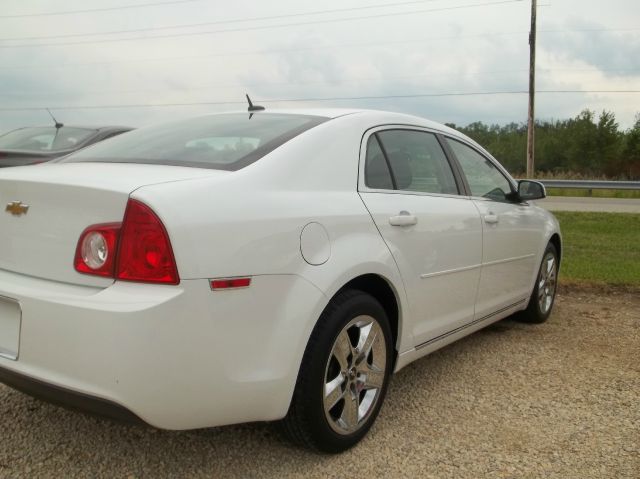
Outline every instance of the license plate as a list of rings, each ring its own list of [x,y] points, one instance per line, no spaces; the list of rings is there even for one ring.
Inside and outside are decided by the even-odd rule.
[[[20,304],[15,300],[0,296],[0,357],[14,360],[18,359],[21,319],[21,311]]]

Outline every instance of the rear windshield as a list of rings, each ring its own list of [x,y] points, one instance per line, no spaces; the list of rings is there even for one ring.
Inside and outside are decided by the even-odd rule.
[[[138,129],[102,143],[97,144],[67,157],[61,162],[103,162],[169,165],[217,169],[234,171],[251,164],[299,134],[327,120],[325,117],[285,114],[258,113],[251,116],[247,113],[234,113],[201,117]]]
[[[15,150],[38,151],[60,151],[74,148],[79,145],[92,135],[96,133],[96,130],[82,128],[66,127],[62,127],[58,129],[54,127],[31,127],[12,131],[0,136],[0,149]]]

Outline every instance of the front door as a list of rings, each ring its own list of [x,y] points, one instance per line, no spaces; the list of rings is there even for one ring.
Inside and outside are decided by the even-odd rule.
[[[528,204],[515,199],[513,184],[494,162],[470,146],[459,141],[447,138],[448,143],[455,155],[465,175],[473,200],[482,220],[483,240],[482,268],[476,308],[476,319],[486,317],[520,305],[527,300],[531,292],[531,279],[539,261],[536,255],[539,248],[544,219]]]

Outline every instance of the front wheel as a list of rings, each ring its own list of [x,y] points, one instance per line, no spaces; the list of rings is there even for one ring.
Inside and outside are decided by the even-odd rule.
[[[364,437],[377,416],[385,396],[392,367],[392,355],[393,347],[390,328],[386,313],[378,301],[364,292],[352,290],[341,293],[331,301],[321,316],[311,336],[304,355],[290,409],[283,423],[285,433],[297,443],[325,452],[341,452],[353,446]]]
[[[520,317],[524,321],[532,323],[542,323],[546,321],[551,313],[555,298],[557,288],[558,266],[558,255],[555,246],[551,243],[549,243],[544,253],[534,288],[527,307],[521,314]]]

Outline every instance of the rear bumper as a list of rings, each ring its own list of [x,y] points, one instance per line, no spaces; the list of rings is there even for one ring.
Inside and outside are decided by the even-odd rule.
[[[31,394],[104,415],[138,419],[153,426],[166,429],[189,429],[244,422],[280,419],[287,412],[304,349],[312,328],[326,302],[324,295],[312,284],[297,275],[255,276],[249,288],[233,291],[212,292],[206,280],[184,280],[178,287],[117,282],[106,288],[82,287],[33,278],[0,270],[0,296],[19,302],[21,313],[19,346],[16,360],[0,356],[1,381]]]
[[[34,397],[69,409],[76,410],[119,421],[130,423],[145,424],[143,420],[127,409],[110,401],[49,384],[0,367],[0,382],[17,390]]]

